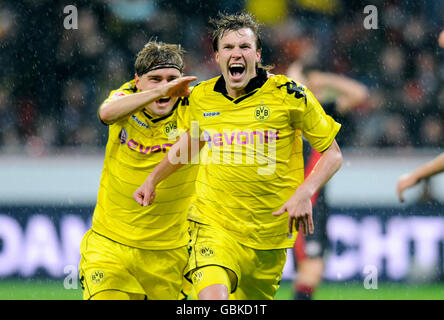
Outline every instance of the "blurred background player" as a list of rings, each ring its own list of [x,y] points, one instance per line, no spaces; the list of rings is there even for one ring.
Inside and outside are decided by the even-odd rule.
[[[444,152],[434,159],[422,165],[413,171],[400,177],[397,184],[397,192],[399,200],[402,202],[405,200],[403,195],[403,191],[414,186],[424,179],[428,178],[444,171]]]
[[[441,32],[438,39],[438,43],[440,47],[444,48],[444,30],[442,31]]]
[[[230,292],[233,299],[273,299],[278,288],[286,258],[286,249],[292,247],[298,230],[313,232],[310,197],[332,177],[342,164],[341,150],[334,139],[341,126],[327,115],[309,90],[291,81],[283,75],[267,76],[266,70],[259,65],[261,58],[261,43],[258,25],[250,14],[220,15],[214,20],[213,47],[216,60],[220,68],[222,75],[201,83],[194,88],[190,96],[189,121],[199,121],[199,133],[188,132],[173,146],[168,155],[176,155],[190,146],[190,140],[205,137],[208,157],[214,160],[201,165],[196,182],[196,199],[191,207],[189,218],[192,222],[190,259],[186,272],[191,279],[199,299],[228,299]],[[173,164],[167,156],[151,174],[143,185],[133,194],[138,204],[147,205],[153,202],[156,185],[182,165]],[[317,150],[323,153],[316,169],[304,182],[301,131]],[[273,161],[264,164],[256,158],[247,165],[232,161],[239,152],[245,160],[253,154]],[[259,150],[259,146],[265,144],[268,150],[276,150],[274,156]],[[245,132],[256,133],[256,143],[248,133],[249,144],[245,139]]]
[[[366,86],[350,78],[340,75],[319,71],[305,67],[302,62],[296,61],[289,66],[287,73],[290,78],[307,86],[322,105],[326,113],[342,124],[342,128],[336,139],[341,146],[342,139],[347,139],[353,132],[352,123],[349,118],[349,111],[363,103],[368,98],[368,92]],[[299,233],[295,243],[293,256],[297,273],[293,283],[294,298],[298,300],[312,299],[315,290],[322,281],[324,269],[324,253],[328,246],[328,240],[326,227],[328,218],[329,208],[326,199],[324,187],[312,197],[313,211],[313,220],[317,231],[306,236]],[[310,144],[304,139],[303,149],[305,169],[305,176],[308,176],[322,155],[311,147]]]
[[[428,178],[444,171],[444,153],[442,153],[434,159],[420,166],[413,171],[402,176],[398,179],[397,186],[397,191],[398,197],[401,202],[405,201],[403,194],[404,190],[412,187],[418,184],[422,180]],[[440,47],[444,48],[444,29],[440,34],[438,38],[438,43]]]
[[[183,51],[180,46],[151,41],[138,53],[135,63],[135,78],[110,93],[109,98],[105,100],[98,110],[99,119],[109,127],[109,135],[97,201],[90,230],[86,232],[81,244],[81,256],[79,276],[84,292],[83,299],[178,299],[182,287],[183,273],[188,257],[187,245],[189,238],[186,216],[194,190],[195,166],[187,166],[178,171],[158,187],[157,192],[158,201],[152,207],[139,207],[132,199],[133,190],[143,182],[147,175],[163,158],[165,154],[175,141],[175,136],[170,136],[182,127],[177,121],[178,113],[185,111],[182,97],[189,95],[188,85],[196,77],[182,77],[184,68]]]

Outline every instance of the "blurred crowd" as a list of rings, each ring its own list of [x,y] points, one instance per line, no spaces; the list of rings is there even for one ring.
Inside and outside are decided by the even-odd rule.
[[[43,154],[66,147],[104,148],[107,137],[107,129],[97,118],[97,109],[108,93],[133,77],[135,55],[149,39],[181,44],[186,50],[186,73],[204,80],[219,74],[213,59],[208,19],[219,11],[232,12],[247,10],[253,13],[263,25],[263,63],[275,65],[273,73],[285,73],[289,64],[296,60],[320,70],[346,75],[366,85],[369,90],[369,98],[346,117],[352,129],[350,136],[343,137],[341,147],[368,148],[439,148],[444,146],[444,49],[438,47],[437,41],[439,33],[444,27],[444,1],[436,0],[400,1],[367,1],[377,7],[377,29],[365,29],[364,20],[367,16],[362,1],[330,0],[249,0],[203,1],[191,0],[173,1],[105,0],[83,1],[23,0],[0,2],[0,150],[26,150],[35,155]],[[69,15],[63,11],[68,4],[77,7],[78,29],[65,29],[64,19]]]

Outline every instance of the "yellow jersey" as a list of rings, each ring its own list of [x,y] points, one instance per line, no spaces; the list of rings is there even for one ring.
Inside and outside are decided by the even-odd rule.
[[[96,206],[93,215],[92,230],[117,242],[130,246],[145,249],[172,249],[186,245],[189,239],[188,232],[187,214],[194,192],[194,184],[197,171],[197,165],[188,165],[181,168],[158,185],[156,192],[156,200],[152,205],[145,207],[139,205],[132,197],[135,190],[143,184],[149,174],[164,157],[177,138],[171,139],[170,133],[181,128],[182,124],[178,122],[178,114],[185,111],[188,107],[184,105],[182,99],[178,99],[171,113],[162,117],[154,118],[144,110],[133,114],[109,126],[109,134]],[[112,91],[104,103],[116,98],[138,92],[134,80],[124,84],[117,90]]]
[[[282,75],[275,75],[268,78],[264,70],[260,69],[259,75],[250,81],[246,89],[247,93],[235,99],[227,94],[224,80],[222,76],[205,81],[195,86],[189,98],[189,112],[183,114],[185,122],[189,123],[192,137],[207,141],[200,155],[200,168],[196,181],[196,196],[189,213],[190,220],[223,228],[242,244],[255,249],[266,250],[292,247],[297,233],[288,234],[288,213],[275,218],[271,213],[276,211],[287,201],[304,179],[304,167],[302,151],[302,134],[318,152],[323,152],[331,145],[341,125],[328,116],[310,91],[303,86]]]

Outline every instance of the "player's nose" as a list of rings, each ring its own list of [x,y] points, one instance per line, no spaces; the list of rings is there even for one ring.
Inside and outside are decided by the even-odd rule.
[[[241,57],[242,55],[242,51],[239,47],[235,47],[232,51],[232,57],[237,58]]]

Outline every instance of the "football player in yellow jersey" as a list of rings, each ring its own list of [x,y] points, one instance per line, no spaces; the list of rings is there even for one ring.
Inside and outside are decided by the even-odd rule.
[[[282,75],[269,76],[261,66],[261,44],[258,26],[250,14],[241,13],[236,15],[221,15],[214,22],[213,45],[216,60],[220,67],[222,75],[199,84],[191,91],[189,113],[184,114],[186,122],[190,123],[189,129],[170,150],[167,157],[153,170],[144,183],[135,192],[133,196],[138,203],[145,206],[155,203],[155,191],[160,182],[185,165],[176,158],[185,152],[190,159],[195,141],[207,142],[202,150],[200,167],[196,182],[196,198],[193,202],[189,216],[192,225],[189,262],[185,271],[192,281],[199,299],[273,299],[278,288],[286,258],[286,249],[293,246],[298,230],[313,232],[312,210],[310,198],[332,177],[342,164],[342,154],[335,140],[340,125],[327,115],[310,91],[303,86]],[[302,155],[302,134],[322,156],[312,173],[304,180],[304,167]]]
[[[109,127],[109,135],[96,206],[94,211],[91,229],[85,235],[81,244],[80,278],[84,292],[84,299],[178,299],[183,279],[183,272],[188,260],[187,244],[189,240],[187,213],[194,190],[193,189],[197,166],[187,166],[178,171],[160,184],[157,190],[158,203],[151,207],[140,207],[132,199],[133,190],[144,181],[147,175],[163,158],[175,141],[171,134],[183,126],[178,120],[178,114],[186,110],[181,98],[189,95],[188,85],[196,77],[183,77],[183,51],[180,46],[151,41],[138,53],[135,65],[135,79],[124,84],[120,89],[112,91],[98,110],[99,119]]]

